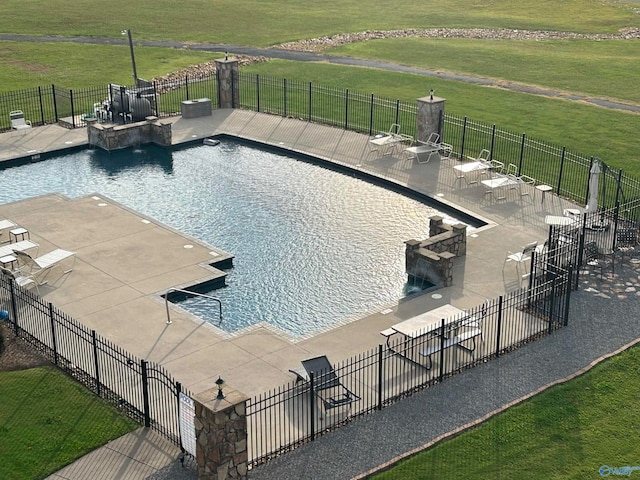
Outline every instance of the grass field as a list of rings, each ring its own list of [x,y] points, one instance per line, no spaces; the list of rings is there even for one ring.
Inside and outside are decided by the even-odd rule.
[[[568,479],[582,480],[600,478],[599,469],[603,464],[612,467],[640,465],[640,445],[637,441],[637,430],[640,426],[640,411],[636,405],[640,394],[640,381],[637,372],[640,367],[640,348],[633,348],[602,363],[582,376],[565,384],[554,387],[474,428],[418,454],[389,471],[373,477],[377,480],[459,479],[474,480],[528,479],[533,480]]]
[[[119,0],[98,4],[90,0],[61,0],[54,2],[41,1],[3,0],[0,31],[6,33],[119,37],[121,29],[131,29],[137,38],[266,46],[293,40],[347,32],[412,28],[444,27],[537,29],[584,32],[611,32],[638,23],[632,4],[610,1],[595,2],[587,0],[545,0],[534,2],[527,0],[495,0],[487,3],[474,0],[431,0],[427,3],[410,0],[398,0],[391,5],[385,0],[371,0],[365,3],[346,0],[329,0],[322,2],[310,0],[280,0],[273,2],[250,0],[187,0],[177,3],[166,0],[141,0],[134,2]]]
[[[0,373],[0,390],[2,394],[2,407],[0,411],[0,465],[0,479],[31,480],[43,478],[107,442],[139,427],[135,422],[124,415],[54,367],[44,367]]]

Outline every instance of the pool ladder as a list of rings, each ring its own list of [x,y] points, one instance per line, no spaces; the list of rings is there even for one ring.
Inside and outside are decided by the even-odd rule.
[[[168,297],[171,292],[179,292],[191,295],[196,296],[207,298],[213,300],[218,303],[219,309],[219,321],[217,325],[218,327],[222,322],[223,317],[222,312],[222,304],[220,300],[212,296],[182,289],[176,288],[171,288],[166,291],[165,297],[165,304],[167,315],[167,319],[166,324],[171,324],[172,322],[170,318],[169,302]]]

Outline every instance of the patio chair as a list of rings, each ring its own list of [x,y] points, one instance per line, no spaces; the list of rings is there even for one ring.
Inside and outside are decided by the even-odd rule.
[[[505,173],[507,176],[518,177],[518,168],[515,164],[509,163],[505,172]]]
[[[14,255],[18,258],[20,265],[20,271],[32,276],[40,286],[46,282],[45,278],[52,269],[59,268],[66,274],[72,271],[72,267],[66,270],[62,269],[61,263],[65,260],[72,257],[75,263],[76,253],[61,249],[57,249],[38,257],[33,257],[27,253],[22,251],[14,251]]]
[[[634,253],[635,249],[638,244],[638,230],[633,228],[622,228],[616,231],[616,253],[620,253],[622,259],[626,255],[630,256]]]
[[[296,382],[303,381],[309,383],[313,374],[313,386],[314,392],[320,400],[325,411],[341,406],[350,405],[353,401],[361,399],[352,392],[341,382],[327,357],[323,355],[302,361],[302,368],[290,369],[290,371],[296,375]]]
[[[503,272],[505,267],[508,262],[515,262],[518,275],[521,277],[520,270],[520,265],[525,265],[527,261],[529,261],[539,242],[535,241],[528,244],[519,252],[515,252],[508,251],[503,264]]]
[[[441,146],[441,143],[439,142],[440,136],[437,132],[431,132],[429,136],[425,143],[432,146],[439,147]]]
[[[449,144],[445,143],[441,143],[440,146],[441,146],[440,153],[440,160],[447,160],[451,159],[451,155],[453,154],[453,146]]]
[[[599,250],[599,248],[596,242],[587,242],[584,246],[584,264],[590,268],[599,269],[600,273],[600,280],[604,279],[603,278],[604,269],[611,266],[613,272],[614,265],[612,253],[606,254],[602,254]]]
[[[503,174],[504,168],[504,163],[494,159],[492,159],[488,162],[491,166],[490,171],[493,173],[500,175]]]
[[[24,113],[20,110],[15,110],[10,112],[10,117],[12,130],[21,131],[28,130],[32,128],[31,122],[24,119]]]
[[[488,162],[491,156],[491,152],[487,149],[482,149],[477,157],[466,156],[468,160],[473,161]]]
[[[19,286],[23,288],[28,288],[34,285],[39,296],[40,295],[37,283],[31,275],[26,275],[19,272],[14,272],[4,267],[0,267],[0,271],[2,275],[9,279],[13,281]]]

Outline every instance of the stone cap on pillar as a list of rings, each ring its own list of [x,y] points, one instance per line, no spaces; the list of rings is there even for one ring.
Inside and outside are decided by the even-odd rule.
[[[228,64],[233,65],[231,64],[236,64],[239,62],[238,58],[232,56],[228,56],[224,58],[214,59],[215,64]]]
[[[446,99],[441,97],[433,96],[434,97],[429,96],[425,96],[417,99],[418,102],[435,104],[444,102]]]
[[[194,400],[196,400],[213,412],[218,412],[226,410],[248,400],[247,396],[225,384],[223,391],[224,395],[222,399],[217,398],[219,391],[217,387],[212,388],[194,395]]]

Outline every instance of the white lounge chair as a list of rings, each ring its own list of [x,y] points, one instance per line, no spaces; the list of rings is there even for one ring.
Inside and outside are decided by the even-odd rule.
[[[467,156],[467,159],[473,162],[473,161],[488,162],[491,156],[491,152],[487,149],[482,149],[477,157],[475,157]]]
[[[1,274],[7,277],[15,282],[19,286],[23,288],[28,288],[34,286],[39,295],[40,295],[37,283],[31,275],[26,275],[19,272],[13,272],[10,270],[3,267],[0,267]]]
[[[0,220],[0,238],[3,234],[4,230],[10,229],[16,227],[17,225],[13,222],[12,221],[7,219],[2,219],[4,220]],[[10,240],[5,240],[8,241]]]
[[[10,117],[12,130],[21,131],[30,130],[32,127],[32,123],[24,118],[24,113],[20,110],[15,110],[10,112]]]
[[[36,249],[36,253],[40,245],[30,240],[23,240],[18,242],[10,244],[0,247],[0,257],[8,255],[13,255],[17,251],[26,251],[32,249]]]
[[[35,258],[25,252],[19,251],[14,251],[14,254],[18,259],[21,265],[20,272],[26,272],[30,275],[41,285],[45,283],[44,277],[54,268],[58,267],[62,269],[61,262],[73,256],[74,264],[76,257],[74,252],[61,249],[57,249]],[[66,270],[63,269],[63,275],[72,271],[72,267]],[[40,278],[42,275],[43,279]]]

